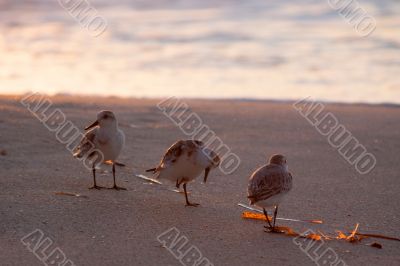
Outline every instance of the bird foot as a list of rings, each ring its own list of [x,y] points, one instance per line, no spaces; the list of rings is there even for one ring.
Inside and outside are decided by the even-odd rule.
[[[116,186],[115,184],[113,187],[107,189],[114,189],[118,191],[121,190],[128,190],[125,188]]]
[[[263,227],[267,229],[263,231],[269,233],[277,233],[281,234],[279,233],[284,233],[284,232],[280,230],[275,227],[274,227],[265,226]]]
[[[105,187],[94,185],[93,186],[88,188],[89,189],[94,189],[98,190],[105,189]]]
[[[200,205],[201,204],[195,203],[193,203],[187,202],[185,206],[196,207]]]

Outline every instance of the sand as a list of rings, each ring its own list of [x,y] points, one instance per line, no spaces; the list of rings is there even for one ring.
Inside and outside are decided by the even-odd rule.
[[[99,110],[109,109],[115,112],[126,135],[126,145],[119,160],[128,166],[124,168],[117,168],[117,178],[120,185],[127,187],[128,191],[101,190],[97,191],[86,189],[92,184],[91,173],[55,138],[55,134],[46,129],[14,96],[1,96],[0,102],[0,265],[42,265],[41,261],[22,244],[21,238],[38,229],[54,242],[45,254],[57,247],[76,265],[181,265],[179,261],[157,240],[157,236],[173,227],[189,240],[186,247],[194,246],[215,265],[314,265],[313,261],[294,243],[292,238],[283,235],[263,233],[263,221],[245,220],[241,218],[242,209],[236,205],[240,202],[247,203],[246,194],[247,180],[252,171],[266,162],[268,156],[278,152],[286,155],[294,180],[294,188],[280,207],[279,216],[300,219],[322,219],[325,226],[280,221],[279,225],[288,225],[300,232],[310,229],[334,233],[334,229],[351,230],[357,222],[362,232],[378,233],[399,237],[400,218],[399,143],[400,108],[393,106],[380,106],[328,104],[327,107],[377,159],[376,167],[369,174],[361,175],[303,118],[296,112],[290,103],[261,101],[199,100],[187,101],[192,111],[196,112],[241,159],[240,167],[230,176],[218,171],[212,171],[206,185],[198,181],[188,185],[191,200],[201,204],[198,208],[185,207],[183,195],[168,190],[171,186],[150,185],[135,176],[158,162],[164,150],[179,138],[186,138],[177,127],[156,108],[157,100],[58,96],[51,99],[55,108],[60,108],[73,123],[81,129],[92,121]],[[365,245],[334,241],[325,242],[321,250],[331,249],[348,265],[400,265],[400,242],[368,239],[363,244],[378,242],[384,246],[380,250]],[[105,172],[98,175],[98,184],[111,186],[112,178],[110,166],[104,166]],[[59,191],[82,194],[87,197],[55,195]]]

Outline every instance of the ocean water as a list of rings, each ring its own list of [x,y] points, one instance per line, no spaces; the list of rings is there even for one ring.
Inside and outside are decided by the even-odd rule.
[[[61,6],[73,0],[0,0],[0,94],[12,94],[36,91],[51,94],[64,93],[148,97],[159,97],[170,96],[212,98],[296,99],[310,96],[317,99],[343,102],[400,103],[400,0],[358,0],[358,5],[376,20],[376,29],[368,36],[361,36],[348,21],[329,5],[330,0],[144,0],[137,1],[119,0],[88,0],[108,26],[101,35],[94,37],[93,32]]]

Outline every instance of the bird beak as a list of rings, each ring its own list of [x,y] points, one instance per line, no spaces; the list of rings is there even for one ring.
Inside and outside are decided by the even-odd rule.
[[[90,125],[85,128],[85,130],[88,130],[92,128],[97,126],[98,124],[99,126],[99,122],[97,120]]]
[[[208,175],[209,175],[210,169],[209,167],[205,169],[204,183],[206,183]]]

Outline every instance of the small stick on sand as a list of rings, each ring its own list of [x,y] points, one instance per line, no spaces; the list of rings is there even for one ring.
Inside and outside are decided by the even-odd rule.
[[[324,222],[320,220],[302,220],[286,218],[285,218],[280,217],[275,219],[280,220],[296,222],[311,223],[317,224],[321,224]],[[263,211],[258,209],[254,208],[242,203],[238,203],[238,206],[240,206],[247,209],[260,213],[263,213]]]

